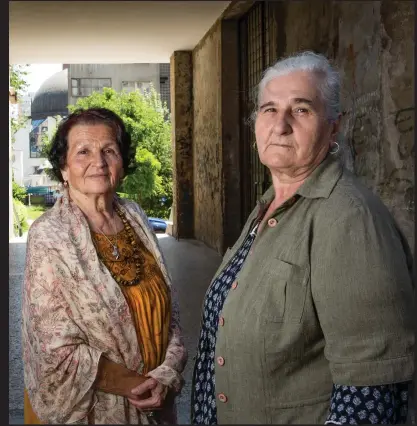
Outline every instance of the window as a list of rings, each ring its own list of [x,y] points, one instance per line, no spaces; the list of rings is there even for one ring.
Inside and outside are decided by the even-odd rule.
[[[42,147],[47,137],[48,126],[48,122],[46,118],[46,120],[32,120],[32,129],[29,135],[29,146],[30,158],[42,158]]]
[[[29,140],[30,144],[30,158],[41,158],[41,141],[39,135],[40,134],[32,133],[31,132]]]
[[[111,78],[71,78],[71,92],[72,96],[77,97],[88,96],[95,92],[101,92],[104,87],[111,87]]]
[[[122,90],[123,90],[129,93],[133,91],[138,90],[142,93],[144,94],[149,92],[152,85],[152,82],[146,81],[122,81]]]

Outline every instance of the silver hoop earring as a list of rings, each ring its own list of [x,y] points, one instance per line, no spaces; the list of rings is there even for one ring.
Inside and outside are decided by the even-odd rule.
[[[336,146],[336,150],[330,150],[329,153],[333,155],[337,153],[338,152],[340,148],[339,144],[335,141],[333,145],[333,147]]]

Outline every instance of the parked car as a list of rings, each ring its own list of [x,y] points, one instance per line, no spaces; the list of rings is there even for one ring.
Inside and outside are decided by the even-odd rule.
[[[167,223],[163,220],[162,219],[149,217],[148,219],[153,229],[156,233],[165,233],[167,228]]]

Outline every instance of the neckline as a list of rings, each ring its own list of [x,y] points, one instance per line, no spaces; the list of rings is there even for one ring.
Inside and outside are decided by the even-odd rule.
[[[90,232],[94,235],[101,236],[105,235],[107,237],[114,238],[127,231],[126,230],[124,227],[122,230],[115,234],[105,234],[101,232],[92,231]]]

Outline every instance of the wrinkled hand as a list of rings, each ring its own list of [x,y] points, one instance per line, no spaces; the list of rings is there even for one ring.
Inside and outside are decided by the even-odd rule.
[[[168,391],[167,387],[156,380],[152,378],[150,378],[144,382],[131,390],[131,393],[138,396],[151,392],[151,396],[148,398],[139,400],[128,398],[131,403],[137,408],[142,411],[153,411],[162,409],[163,404]]]

